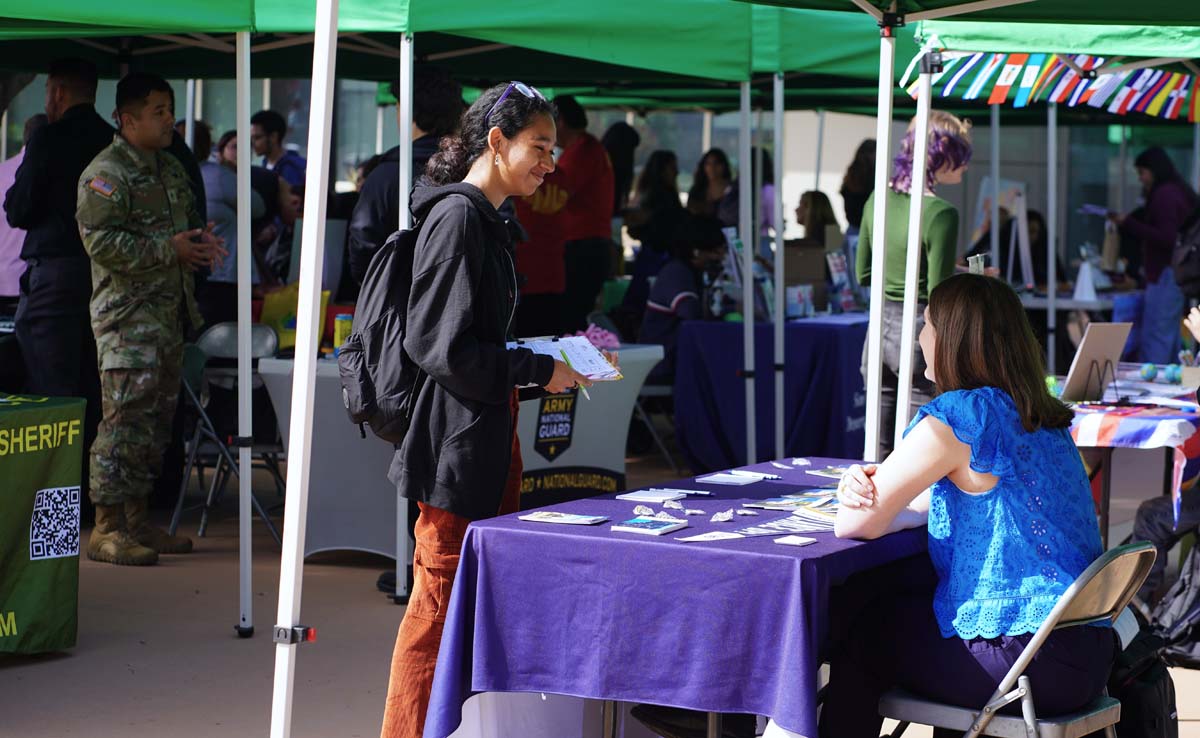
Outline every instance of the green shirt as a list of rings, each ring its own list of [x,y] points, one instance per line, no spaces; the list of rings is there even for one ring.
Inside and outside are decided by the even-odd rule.
[[[925,198],[922,217],[920,269],[918,283],[919,300],[926,301],[930,289],[954,274],[957,255],[958,213],[950,203],[931,194]],[[885,298],[892,301],[903,301],[908,238],[910,195],[897,193],[887,189],[887,232],[883,240],[885,244]],[[870,285],[873,241],[874,193],[866,202],[860,233],[856,262],[856,272],[860,285]]]

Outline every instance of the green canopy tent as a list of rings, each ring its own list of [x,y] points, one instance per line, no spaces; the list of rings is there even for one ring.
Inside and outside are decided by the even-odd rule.
[[[924,46],[956,52],[985,52],[997,60],[1005,53],[1004,72],[989,82],[988,87],[1029,86],[1029,80],[1053,62],[1064,68],[1064,80],[1078,92],[1068,99],[1061,93],[1048,104],[1048,148],[1054,153],[1057,145],[1057,128],[1060,112],[1073,110],[1090,84],[1096,107],[1114,95],[1116,100],[1145,100],[1137,114],[1145,111],[1152,98],[1158,97],[1158,106],[1149,108],[1160,115],[1172,87],[1181,91],[1188,82],[1193,87],[1189,97],[1179,96],[1176,114],[1184,107],[1185,100],[1195,100],[1195,85],[1200,84],[1200,68],[1192,60],[1200,56],[1200,36],[1194,28],[1163,25],[1149,26],[1107,25],[1103,24],[999,23],[930,20],[919,23],[918,34]],[[1056,157],[1050,156],[1048,175],[1048,228],[1050,240],[1048,282],[1056,285],[1057,185]],[[1052,373],[1055,368],[1055,289],[1048,289],[1047,332],[1047,366]],[[992,143],[993,223],[998,221],[999,139],[993,134]],[[1200,179],[1200,122],[1193,126],[1193,183]],[[991,113],[994,129],[998,129],[1001,104],[992,104]],[[992,229],[993,260],[998,252],[998,230]],[[1002,103],[1007,97],[1007,88],[1003,88],[991,99]],[[1035,93],[1041,99],[1052,85],[1047,84]],[[1158,83],[1135,89],[1136,84],[1154,79]],[[1118,105],[1123,113],[1127,105]],[[1106,107],[1097,107],[1101,115]]]
[[[896,32],[907,24],[969,14],[972,20],[987,22],[1059,23],[1100,25],[1193,26],[1198,22],[1190,6],[1170,0],[1148,0],[1135,6],[1113,0],[1083,3],[1076,0],[749,0],[757,4],[852,13],[864,12],[876,20],[880,29],[878,126],[877,135],[876,192],[883,192],[887,185],[891,145],[892,89],[895,74]],[[897,407],[907,407],[911,396],[913,351],[915,345],[916,289],[919,272],[919,242],[923,197],[912,198],[906,267],[905,297]],[[864,458],[878,459],[882,332],[883,280],[873,280],[871,288],[871,317],[868,330],[867,399]],[[924,181],[932,75],[936,69],[927,55],[921,69],[915,122],[914,181]],[[881,232],[886,226],[885,198],[876,198],[873,216],[874,227]],[[1054,214],[1056,191],[1050,188],[1049,254],[1056,254]],[[907,413],[897,413],[894,432],[898,443],[908,419]],[[875,249],[871,273],[883,273],[883,251]],[[1048,115],[1053,129],[1058,108],[1051,105]],[[1051,155],[1056,154],[1056,141],[1050,139]],[[1052,314],[1054,297],[1052,289],[1049,308]]]

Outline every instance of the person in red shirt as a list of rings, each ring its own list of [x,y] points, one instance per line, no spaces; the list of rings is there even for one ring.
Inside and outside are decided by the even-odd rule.
[[[527,238],[516,245],[516,261],[520,296],[514,320],[513,333],[520,338],[551,335],[558,336],[564,332],[564,294],[567,284],[564,250],[566,239],[566,210],[569,194],[563,185],[561,173],[557,170],[546,176],[541,186],[532,195],[513,199],[519,223],[527,233]]]
[[[611,237],[611,221],[614,191],[614,172],[606,150],[600,141],[587,131],[587,116],[582,107],[572,96],[558,96],[554,101],[558,112],[557,125],[558,144],[562,150],[557,165],[561,185],[567,194],[564,212],[566,285],[563,308],[563,329],[572,332],[586,328],[587,316],[595,307],[597,298],[605,282],[612,273],[614,247]]]

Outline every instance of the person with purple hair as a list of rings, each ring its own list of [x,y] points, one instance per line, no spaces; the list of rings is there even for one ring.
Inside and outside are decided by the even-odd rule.
[[[883,367],[880,418],[880,461],[892,451],[896,413],[901,333],[911,197],[915,120],[910,125],[894,163],[892,177],[886,192],[887,228],[883,234],[877,234],[873,228],[874,200],[880,193],[872,193],[864,207],[856,260],[856,275],[863,287],[871,284],[872,252],[877,240],[885,250],[883,325]],[[924,308],[931,290],[955,273],[959,216],[953,205],[934,194],[937,186],[959,184],[972,155],[970,123],[946,112],[934,110],[929,115],[929,139],[923,195],[925,199],[921,227],[921,249],[916,334],[922,329]],[[932,398],[932,383],[925,378],[925,365],[920,352],[915,352],[913,367],[913,388],[908,417]],[[867,357],[864,346],[862,371],[865,378]]]

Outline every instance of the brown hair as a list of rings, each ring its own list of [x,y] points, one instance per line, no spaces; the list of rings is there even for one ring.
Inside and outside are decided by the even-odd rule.
[[[1016,406],[1023,427],[1028,433],[1043,428],[1055,429],[1069,427],[1073,418],[1073,411],[1048,392],[1045,384],[1042,354],[1019,298],[1010,286],[998,279],[974,274],[958,274],[940,283],[929,295],[928,318],[937,334],[934,364],[935,383],[940,392],[993,386],[1008,393]]]
[[[801,224],[805,229],[805,238],[816,241],[825,246],[825,230],[827,226],[840,226],[828,197],[824,192],[814,190],[803,192],[800,202],[800,207],[807,207],[805,221]]]

